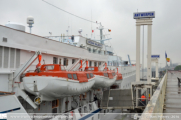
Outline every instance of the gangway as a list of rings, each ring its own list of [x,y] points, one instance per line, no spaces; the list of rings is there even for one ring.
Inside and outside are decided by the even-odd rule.
[[[101,103],[101,109],[134,109],[134,106],[133,95],[130,89],[110,89],[103,92],[103,97]]]
[[[131,85],[131,89],[110,89],[103,92],[103,97],[101,103],[101,109],[129,109],[135,111],[139,110],[143,111],[149,101],[151,96],[152,96],[154,89],[155,84],[154,82],[150,83],[148,83],[145,81],[141,81],[139,82],[132,82]],[[143,100],[141,97],[144,93],[145,96],[147,98]]]

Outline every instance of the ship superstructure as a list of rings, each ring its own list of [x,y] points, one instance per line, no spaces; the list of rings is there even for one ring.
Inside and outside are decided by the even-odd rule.
[[[15,113],[20,110],[26,113],[35,115],[42,112],[44,116],[47,113],[53,114],[57,113],[64,116],[71,117],[74,119],[108,119],[113,116],[108,116],[97,113],[117,112],[118,111],[104,110],[99,109],[103,91],[110,88],[113,84],[117,88],[126,89],[130,88],[131,82],[135,80],[135,65],[122,60],[121,57],[114,55],[113,48],[104,44],[103,34],[100,29],[101,37],[99,41],[84,37],[80,35],[74,36],[48,36],[44,37],[28,33],[21,27],[17,24],[11,23],[7,24],[14,24],[15,27],[0,25],[0,79],[1,79],[0,83],[1,99],[8,107],[4,107],[1,103],[0,112],[9,113],[14,109],[13,105],[20,106],[13,112]],[[94,86],[95,81],[93,80],[96,75],[92,76],[90,74],[87,76],[88,82],[83,82],[73,81],[77,78],[72,74],[77,74],[85,71],[86,65],[90,68],[96,68],[100,71],[102,71],[106,68],[114,72],[110,73],[113,77],[113,83],[103,86],[99,85],[95,87]],[[67,73],[68,77],[64,79],[60,79],[60,76],[46,75],[39,76],[39,74],[35,75],[33,73],[37,67],[37,64],[41,61],[34,60],[38,55],[39,51],[42,55],[41,64],[45,66],[40,70],[49,69],[53,70],[56,68],[63,66],[63,68]],[[122,78],[121,82],[116,82],[117,73],[122,73]],[[16,101],[12,101],[11,99],[4,99],[5,95],[16,99]],[[8,106],[8,102],[12,102],[13,106]],[[69,80],[76,83],[67,84]],[[67,113],[71,113],[72,116],[67,116]],[[44,84],[44,88],[40,89],[41,88]],[[49,65],[51,67],[44,67]],[[107,78],[106,73],[104,77]],[[59,87],[61,89],[55,89]],[[90,115],[89,113],[95,113]]]

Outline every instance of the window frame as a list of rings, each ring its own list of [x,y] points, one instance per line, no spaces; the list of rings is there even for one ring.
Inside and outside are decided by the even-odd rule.
[[[72,78],[72,74],[70,73],[67,74],[68,79],[73,79]],[[71,74],[71,78],[70,77]]]
[[[75,72],[73,75],[73,79],[77,80],[78,80],[77,75]],[[76,79],[75,78],[76,76]]]
[[[53,64],[58,64],[58,58],[57,57],[53,57]]]
[[[90,74],[88,73],[86,73],[87,79],[90,79]]]
[[[90,77],[93,78],[94,76],[94,74],[92,73],[90,73]]]
[[[43,68],[45,68],[45,70],[54,70],[54,65],[47,65]],[[51,69],[47,68],[49,67],[53,67]]]

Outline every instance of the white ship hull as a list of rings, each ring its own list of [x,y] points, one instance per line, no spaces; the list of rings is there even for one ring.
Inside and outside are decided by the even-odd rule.
[[[47,77],[37,76],[34,76],[30,77],[25,77],[23,78],[23,82],[25,90],[35,95],[43,95],[50,98],[59,98],[64,96],[77,95],[81,94],[85,92],[86,92],[91,89],[91,88],[94,84],[95,80],[94,78],[91,79],[87,82],[79,83],[79,81],[72,80],[63,78],[53,77]]]
[[[76,46],[68,43],[64,43],[40,36],[23,32],[10,28],[0,25],[0,38],[6,39],[1,41],[0,42],[0,65],[1,69],[0,74],[0,91],[11,92],[19,93],[17,91],[13,91],[15,87],[19,87],[19,89],[27,91],[27,94],[17,95],[18,99],[23,106],[27,113],[32,113],[35,115],[39,113],[49,113],[53,114],[56,113],[61,114],[68,113],[72,111],[72,106],[74,106],[74,120],[80,119],[84,113],[91,114],[91,111],[96,110],[98,105],[92,103],[96,94],[99,100],[100,99],[102,90],[109,87],[114,84],[119,84],[119,88],[124,89],[130,89],[132,81],[135,81],[135,66],[124,66],[122,63],[122,58],[117,56],[113,55],[113,51],[111,47],[103,45],[102,48],[88,44],[87,43],[87,38],[80,36],[76,36],[74,40],[78,40]],[[65,78],[51,77],[39,77],[41,76],[24,77],[23,80],[19,79],[15,81],[11,81],[15,78],[13,71],[16,71],[30,59],[35,52],[33,51],[42,51],[42,63],[55,64],[59,64],[64,65],[67,71],[74,67],[79,68],[79,63],[80,58],[83,60],[89,60],[89,66],[98,66],[104,68],[104,63],[107,61],[109,70],[115,70],[118,66],[118,72],[123,75],[123,80],[119,81],[116,81],[116,76],[111,80],[105,77],[95,76],[99,78],[93,78],[88,81],[90,82],[79,83],[79,81],[70,80]],[[113,119],[114,115],[111,116],[106,113],[114,113],[117,111],[111,112],[107,110],[106,111],[105,114],[94,114],[86,120],[92,120],[90,119],[99,120]],[[47,100],[43,100],[44,102],[35,107],[31,104],[34,104],[33,100],[38,96],[46,97],[51,99]],[[36,60],[30,67],[23,72],[35,70],[38,60]],[[58,101],[56,106],[52,107],[55,98]],[[91,90],[92,87],[103,89],[101,90]],[[26,100],[29,95],[33,99],[30,101],[31,99]],[[79,96],[81,94],[85,94],[84,98]],[[82,68],[87,67],[83,63]],[[108,51],[112,54],[108,56]],[[98,112],[104,113],[104,110]],[[18,97],[23,95],[25,97]],[[0,112],[6,110],[5,109],[0,111]],[[78,64],[76,67],[74,64]],[[114,63],[119,63],[118,65]],[[23,82],[23,87],[21,86]],[[93,50],[96,48],[96,51]],[[34,95],[30,95],[30,93]]]

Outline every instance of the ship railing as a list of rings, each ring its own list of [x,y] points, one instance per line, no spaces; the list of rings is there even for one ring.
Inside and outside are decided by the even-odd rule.
[[[80,59],[78,59],[73,65],[72,63],[72,67],[71,65],[69,69],[68,67],[68,71],[72,71],[80,62]]]
[[[80,70],[79,68],[81,65],[80,64],[74,68],[74,71],[84,71],[85,69],[85,67],[84,68],[83,66],[85,66],[86,61],[85,59],[84,61],[83,59],[82,68]]]
[[[99,70],[105,69],[103,67],[105,66],[105,62],[104,62],[99,66]]]
[[[140,120],[154,120],[152,119],[157,120],[162,120],[163,113],[163,109],[165,96],[167,81],[167,78],[168,74],[166,71],[166,73],[162,79],[159,85],[151,98],[151,99],[144,110],[144,111],[140,117]]]

